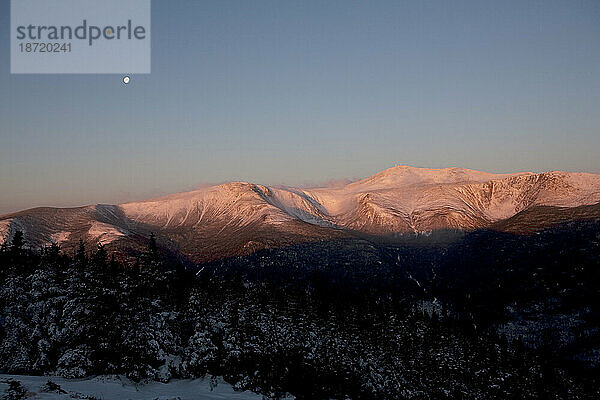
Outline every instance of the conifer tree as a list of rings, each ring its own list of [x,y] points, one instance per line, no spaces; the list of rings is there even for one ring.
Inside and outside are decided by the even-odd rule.
[[[19,254],[21,252],[24,245],[24,236],[22,231],[21,230],[17,230],[14,234],[11,244],[11,250],[15,253]]]
[[[87,258],[84,241],[80,238],[79,241],[77,249],[75,253],[75,261],[81,266],[87,264]]]

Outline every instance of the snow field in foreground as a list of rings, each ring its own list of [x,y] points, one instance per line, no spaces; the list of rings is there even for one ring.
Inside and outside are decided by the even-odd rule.
[[[60,400],[73,399],[132,400],[144,400],[148,399],[165,400],[177,399],[186,400],[190,399],[211,400],[229,399],[233,400],[262,399],[260,395],[250,392],[235,392],[232,387],[221,379],[217,379],[217,385],[212,387],[210,378],[187,380],[173,380],[167,383],[153,382],[139,384],[118,376],[99,376],[94,378],[69,380],[60,377],[48,376],[25,376],[0,374],[0,395],[4,395],[9,388],[9,380],[19,381],[29,393],[24,397],[28,399]],[[67,393],[49,392],[43,392],[42,388],[49,380],[57,385]]]

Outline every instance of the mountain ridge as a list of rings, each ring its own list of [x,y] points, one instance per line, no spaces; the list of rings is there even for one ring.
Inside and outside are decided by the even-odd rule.
[[[528,233],[547,224],[540,220],[548,211],[528,214],[532,221],[530,228],[526,217],[514,218],[521,213],[538,206],[560,209],[590,206],[600,203],[600,175],[595,174],[554,171],[536,174],[531,172],[496,174],[460,168],[433,169],[404,166],[395,166],[358,181],[332,187],[302,188],[263,185],[246,182],[232,182],[146,200],[115,205],[94,205],[72,208],[36,208],[0,216],[0,242],[5,241],[17,230],[22,230],[32,245],[40,246],[54,241],[67,249],[81,239],[90,242],[108,244],[117,249],[133,250],[146,240],[150,232],[154,232],[164,245],[196,262],[250,253],[258,249],[359,234],[376,235],[424,233],[442,229],[472,230],[485,228],[502,229],[516,233]],[[563,217],[548,217],[549,221],[563,221],[569,218],[595,218],[599,212],[596,207],[579,213],[562,213]],[[511,218],[519,223],[511,227],[509,222]]]

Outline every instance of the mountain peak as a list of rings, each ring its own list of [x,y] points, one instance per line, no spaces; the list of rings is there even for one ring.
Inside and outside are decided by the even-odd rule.
[[[358,181],[353,184],[355,187],[366,186],[376,186],[382,188],[390,188],[395,187],[417,185],[470,183],[485,182],[492,180],[516,176],[533,174],[528,172],[523,173],[501,174],[497,174],[456,167],[450,167],[441,169],[435,168],[430,168],[416,167],[405,165],[395,165],[395,166],[382,171],[362,180]]]

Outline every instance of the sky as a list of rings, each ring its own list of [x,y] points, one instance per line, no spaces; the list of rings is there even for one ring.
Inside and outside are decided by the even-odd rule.
[[[191,189],[199,185],[235,180],[266,184],[313,185],[332,180],[365,177],[396,164],[438,168],[454,166],[494,172],[566,170],[600,173],[600,2],[596,0],[542,1],[258,1],[152,0],[152,73],[132,76],[130,85],[122,84],[122,75],[10,75],[10,0],[0,0],[0,214],[37,206],[71,206],[99,203],[117,203]]]

